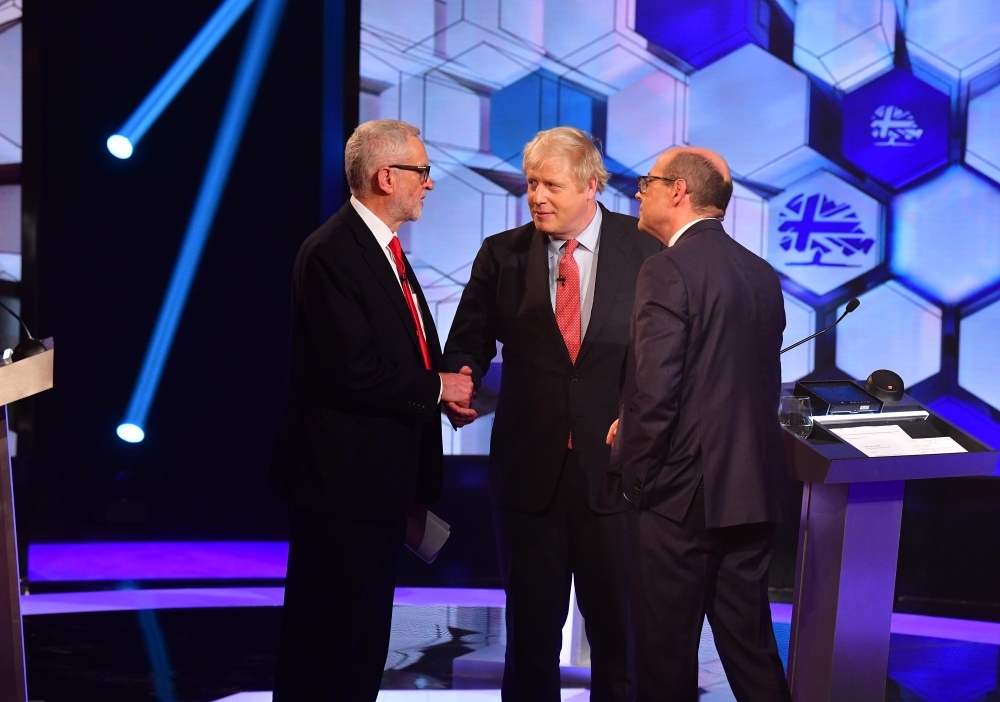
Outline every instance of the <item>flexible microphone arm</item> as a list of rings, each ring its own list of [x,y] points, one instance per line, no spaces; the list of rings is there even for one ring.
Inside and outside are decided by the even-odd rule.
[[[27,341],[18,344],[13,351],[12,360],[16,362],[25,358],[43,353],[47,350],[43,343],[35,338],[19,315],[14,312],[10,307],[0,302],[0,306],[18,321],[28,337]]]
[[[18,321],[28,337],[31,341],[36,341],[35,337],[31,333],[19,315],[14,312],[11,308],[1,302],[0,301],[0,306]]]
[[[854,311],[860,306],[860,302],[857,298],[853,298],[847,304],[845,312],[832,324],[824,329],[793,344],[781,350],[779,355],[797,347],[802,344],[828,331],[834,327],[849,314]]]

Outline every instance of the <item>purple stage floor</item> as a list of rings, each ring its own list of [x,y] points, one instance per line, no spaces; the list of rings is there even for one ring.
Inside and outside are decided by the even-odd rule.
[[[144,580],[220,579],[284,579],[289,545],[284,542],[114,542],[110,543],[35,544],[29,545],[29,580],[34,582]]]
[[[29,553],[29,580],[36,582],[249,579],[284,579],[289,545],[283,542],[114,542],[110,543],[32,544]],[[145,590],[140,589],[31,595],[22,598],[23,614],[28,615],[127,610],[281,606],[284,588],[275,587]],[[892,629],[894,633],[1000,645],[1000,624],[897,613],[893,615]],[[405,606],[502,607],[505,602],[503,590],[439,588],[398,588],[394,603]],[[791,621],[791,605],[774,603],[771,607],[775,623],[786,624]]]

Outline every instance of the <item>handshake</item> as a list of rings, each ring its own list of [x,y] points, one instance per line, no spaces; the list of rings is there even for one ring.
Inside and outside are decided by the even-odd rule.
[[[475,387],[472,380],[472,369],[467,366],[463,366],[458,373],[439,373],[442,383],[442,389],[441,402],[450,421],[455,429],[471,424],[478,416],[475,410],[470,407],[475,397]]]

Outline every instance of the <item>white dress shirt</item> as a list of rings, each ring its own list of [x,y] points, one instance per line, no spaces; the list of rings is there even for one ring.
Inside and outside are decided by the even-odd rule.
[[[602,209],[598,206],[595,214],[588,226],[575,238],[579,245],[573,254],[579,270],[581,311],[581,343],[586,334],[593,307],[602,218]],[[550,295],[553,312],[556,308],[559,268],[567,241],[549,238],[549,271]]]
[[[676,232],[673,234],[668,243],[668,248],[674,246],[678,239],[692,226],[696,223],[702,221],[709,219],[719,219],[717,218],[699,218],[688,223],[682,227]]]
[[[382,248],[393,275],[397,280],[402,292],[402,282],[399,277],[397,265],[389,245],[395,235],[382,220],[352,195],[350,199],[350,203],[371,231]],[[420,304],[415,293],[411,289],[422,333],[426,341],[426,332]],[[443,379],[438,400],[439,403],[443,392]]]

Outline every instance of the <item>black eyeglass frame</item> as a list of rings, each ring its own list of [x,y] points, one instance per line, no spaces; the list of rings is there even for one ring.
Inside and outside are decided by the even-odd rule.
[[[640,194],[645,194],[648,188],[648,182],[654,180],[670,182],[674,182],[678,180],[683,180],[685,179],[680,177],[676,178],[664,177],[649,175],[640,175],[638,178],[638,190]],[[691,190],[687,190],[688,194],[690,194]]]
[[[421,183],[426,183],[430,176],[431,165],[421,166],[394,164],[387,167],[392,168],[416,172],[421,175]]]

